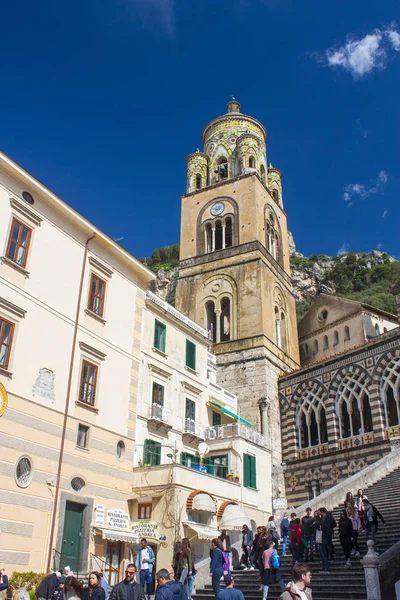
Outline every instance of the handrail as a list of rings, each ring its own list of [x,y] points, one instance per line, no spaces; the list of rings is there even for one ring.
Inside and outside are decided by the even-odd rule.
[[[92,563],[93,559],[95,559],[100,562],[111,571],[118,572],[118,568],[116,567],[114,567],[105,560],[102,558],[90,552],[89,554],[90,558],[90,570],[92,570]]]
[[[61,556],[61,552],[56,549],[53,548],[53,569],[54,571],[59,569],[60,568]],[[56,560],[56,556],[58,559],[58,565],[56,561]]]

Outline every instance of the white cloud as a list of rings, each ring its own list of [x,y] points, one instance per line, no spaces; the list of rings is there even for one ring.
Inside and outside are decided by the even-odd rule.
[[[366,34],[363,38],[357,39],[353,36],[349,34],[344,45],[328,48],[323,57],[319,56],[318,59],[330,67],[341,67],[350,72],[355,79],[360,78],[369,73],[375,70],[385,70],[392,50],[400,51],[400,33],[398,32],[396,23],[392,23],[389,27],[383,30],[377,28],[371,33]]]
[[[384,247],[384,243],[383,245],[380,241],[377,245],[377,249],[379,250],[383,250]]]
[[[347,242],[344,242],[341,247],[337,250],[337,255],[345,254],[349,252],[349,246]]]
[[[344,192],[343,196],[348,208],[352,206],[357,199],[364,199],[371,195],[383,193],[383,189],[387,182],[389,177],[387,172],[385,170],[381,170],[378,175],[376,180],[371,180],[368,185],[357,183],[344,185]],[[382,215],[383,219],[386,215]]]
[[[382,219],[383,219],[387,216],[388,212],[388,211],[389,210],[385,209],[382,214]]]

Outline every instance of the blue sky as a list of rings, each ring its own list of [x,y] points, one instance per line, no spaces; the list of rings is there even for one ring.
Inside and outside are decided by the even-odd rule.
[[[400,258],[399,100],[400,84],[400,19],[398,1],[344,0],[174,0],[71,0],[67,3],[44,0],[36,3],[17,0],[3,4],[0,43],[1,86],[0,103],[0,148],[113,238],[123,238],[120,243],[136,256],[150,255],[154,248],[179,241],[180,197],[185,191],[185,157],[201,145],[201,130],[211,119],[225,112],[232,93],[241,102],[243,111],[262,121],[268,131],[268,160],[283,171],[284,205],[298,249],[305,254],[336,254],[340,248],[364,252],[378,247]]]

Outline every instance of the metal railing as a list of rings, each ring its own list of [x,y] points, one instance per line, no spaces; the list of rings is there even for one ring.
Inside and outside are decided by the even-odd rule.
[[[156,403],[153,403],[150,407],[149,405],[149,410],[148,415],[150,419],[153,419],[158,420],[163,422],[167,422],[167,412],[164,406],[161,405]]]
[[[204,438],[209,441],[216,440],[220,440],[238,437],[241,437],[258,445],[263,447],[267,447],[267,439],[262,434],[247,426],[241,423],[234,423],[232,424],[221,425],[205,428],[204,431]]]
[[[90,568],[90,572],[95,571],[101,571],[106,579],[109,586],[114,585],[118,582],[118,567],[114,567],[102,558],[91,553],[90,554],[89,564]]]
[[[186,418],[184,422],[184,433],[189,433],[195,435],[195,436],[200,438],[204,438],[204,428],[202,424],[192,419],[188,418]]]
[[[54,549],[53,550],[53,562],[52,560],[53,567],[53,571],[57,571],[60,569],[61,559],[61,554],[58,550]]]

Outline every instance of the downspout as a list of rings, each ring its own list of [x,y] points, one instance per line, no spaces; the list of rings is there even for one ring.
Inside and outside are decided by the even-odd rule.
[[[87,239],[85,246],[78,297],[76,314],[69,371],[66,397],[62,433],[56,483],[54,498],[54,503],[49,540],[49,544],[47,564],[47,571],[50,571],[51,566],[52,550],[54,533],[57,513],[57,508],[59,497],[61,474],[65,443],[69,407],[71,391],[74,360],[79,321],[80,310],[82,297],[84,278],[86,266],[89,242],[96,236],[95,232],[91,237]]]

